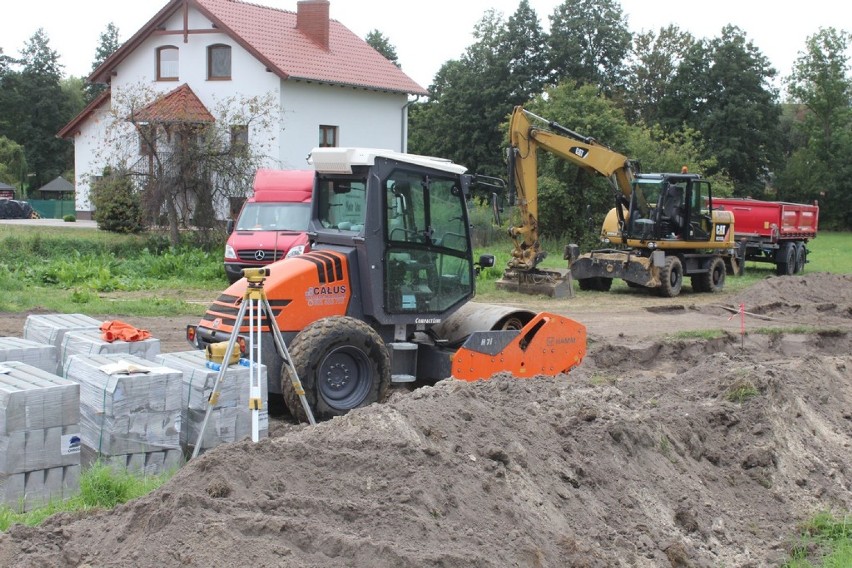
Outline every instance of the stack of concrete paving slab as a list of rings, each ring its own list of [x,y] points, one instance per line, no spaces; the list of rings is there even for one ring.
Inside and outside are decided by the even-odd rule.
[[[58,365],[57,350],[55,346],[15,337],[0,337],[0,363],[7,361],[14,361],[26,363],[33,366],[51,373],[55,373]]]
[[[53,499],[58,500],[74,495],[79,491],[80,461],[80,388],[78,384],[28,364],[16,361],[0,362],[0,501],[17,510],[29,510]]]
[[[59,351],[63,367],[63,375],[65,366],[72,355],[95,355],[116,354],[133,355],[151,361],[160,353],[160,339],[150,338],[144,340],[132,341],[117,340],[110,342],[103,339],[102,332],[98,329],[80,329],[78,330],[70,330],[64,333]]]
[[[65,368],[67,379],[80,383],[80,422],[82,434],[82,462],[85,467],[97,458],[133,472],[157,474],[179,466],[183,458],[180,446],[181,420],[181,372],[133,355],[112,354],[70,355]]]
[[[98,330],[103,322],[82,314],[45,314],[37,315],[33,314],[27,317],[24,327],[24,338],[41,344],[54,345],[59,355],[64,336],[68,331],[85,329],[92,330]],[[59,357],[58,365],[55,371],[59,376],[63,374],[64,361]]]
[[[205,352],[198,350],[162,354],[155,359],[162,365],[182,371],[183,375],[181,392],[183,412],[181,423],[181,445],[187,453],[191,453],[198,444],[209,400],[219,374],[218,365],[208,363]],[[249,407],[250,389],[250,368],[241,364],[229,365],[219,386],[219,397],[211,412],[200,445],[204,451],[220,444],[237,441],[252,436],[252,411]],[[268,435],[267,369],[261,364],[261,381],[262,405],[259,414],[259,432],[261,439]]]

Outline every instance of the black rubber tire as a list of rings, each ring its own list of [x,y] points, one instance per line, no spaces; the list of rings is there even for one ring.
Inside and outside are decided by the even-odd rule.
[[[580,290],[584,291],[588,291],[595,290],[596,282],[595,283],[596,278],[586,278],[577,280],[579,285]]]
[[[721,291],[724,285],[726,274],[726,269],[724,261],[719,257],[714,257],[709,261],[708,268],[708,272],[691,277],[692,288],[695,292],[704,293],[715,293]]]
[[[386,397],[390,382],[390,358],[384,342],[374,329],[362,321],[346,316],[335,316],[321,319],[309,325],[296,336],[288,347],[292,362],[296,370],[315,419],[319,421],[342,415],[352,409],[365,406],[382,400]],[[307,421],[307,416],[292,383],[289,367],[284,364],[281,373],[281,386],[285,403],[293,416],[302,421]]]
[[[794,274],[796,265],[796,248],[794,243],[790,242],[786,242],[778,251],[776,258],[776,275],[781,276]]]
[[[626,285],[630,288],[645,288],[642,285],[631,281],[625,280]]]
[[[796,242],[796,264],[795,273],[800,274],[804,272],[804,268],[807,261],[807,250],[804,242]]]
[[[606,292],[610,291],[612,285],[613,279],[605,277],[598,277],[598,290],[601,291]]]
[[[681,291],[683,283],[683,269],[682,264],[679,258],[675,256],[668,256],[666,260],[665,266],[661,272],[660,276],[661,284],[658,290],[660,296],[667,297],[675,297],[679,295]]]
[[[715,257],[710,261],[709,272],[707,275],[707,283],[705,291],[711,293],[719,293],[724,287],[726,276],[726,268],[724,260],[719,257]]]

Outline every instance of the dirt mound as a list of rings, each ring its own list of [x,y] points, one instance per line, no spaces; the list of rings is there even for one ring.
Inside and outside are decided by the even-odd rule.
[[[7,566],[389,566],[756,566],[778,565],[785,556],[799,522],[822,510],[848,511],[852,505],[852,372],[852,341],[844,332],[754,340],[743,347],[736,336],[709,342],[648,343],[627,347],[602,342],[592,345],[585,362],[568,377],[519,380],[499,376],[488,382],[469,383],[447,380],[313,427],[289,426],[279,436],[256,444],[245,442],[217,448],[186,465],[170,483],[152,494],[109,512],[78,518],[59,514],[40,528],[15,527],[0,538],[0,565]]]
[[[846,319],[852,318],[852,275],[838,275],[826,273],[815,273],[799,276],[769,277],[731,299],[737,305],[744,304],[747,311],[757,314],[805,318],[823,317]]]

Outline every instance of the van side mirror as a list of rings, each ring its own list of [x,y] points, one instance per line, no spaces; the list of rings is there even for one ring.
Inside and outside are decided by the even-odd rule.
[[[227,222],[226,226],[226,230],[227,234],[231,234],[234,231],[235,223],[233,219],[228,219]]]

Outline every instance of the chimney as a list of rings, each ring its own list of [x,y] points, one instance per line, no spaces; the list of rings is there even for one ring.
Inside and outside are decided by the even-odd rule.
[[[329,0],[301,0],[297,2],[297,21],[296,28],[324,49],[328,50],[329,46]]]

